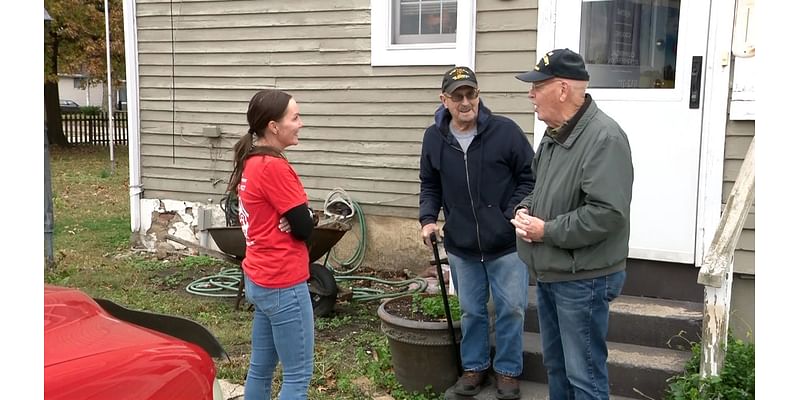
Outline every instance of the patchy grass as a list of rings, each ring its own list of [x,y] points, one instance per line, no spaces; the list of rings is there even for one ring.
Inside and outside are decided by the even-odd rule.
[[[101,147],[58,148],[51,147],[51,166],[53,179],[56,264],[45,275],[45,282],[79,288],[95,297],[107,298],[129,308],[186,317],[201,323],[219,339],[230,356],[230,360],[217,360],[217,377],[243,383],[249,361],[251,312],[245,309],[234,310],[234,299],[206,297],[190,294],[185,289],[188,284],[199,278],[217,273],[234,266],[213,258],[201,256],[173,257],[161,261],[145,253],[137,253],[130,250],[130,235],[127,148],[115,148],[116,172],[111,174],[108,149]],[[316,319],[314,373],[309,392],[310,400],[362,399],[379,397],[412,400],[441,398],[433,395],[413,394],[401,390],[393,374],[387,339],[380,331],[380,323],[376,312],[378,301],[366,302],[339,302],[332,316]]]

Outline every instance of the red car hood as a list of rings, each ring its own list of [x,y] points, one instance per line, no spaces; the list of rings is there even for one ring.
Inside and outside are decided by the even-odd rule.
[[[114,318],[105,311],[90,297],[79,290],[45,285],[44,292],[44,361],[45,397],[52,400],[83,399],[141,399],[156,400],[182,398],[211,399],[215,368],[212,360],[204,350],[194,344]]]
[[[144,346],[148,348],[177,344],[184,345],[182,341],[134,325],[121,322],[110,316],[87,295],[79,290],[46,285],[44,293],[44,332],[45,346],[44,351],[45,367],[77,359],[99,354]]]

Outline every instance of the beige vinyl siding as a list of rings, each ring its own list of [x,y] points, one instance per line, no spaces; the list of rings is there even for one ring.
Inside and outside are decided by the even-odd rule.
[[[418,205],[418,167],[421,138],[437,107],[441,75],[449,66],[377,67],[370,66],[370,0],[307,0],[291,2],[168,0],[137,0],[141,122],[141,156],[144,197],[217,203],[224,193],[231,170],[232,146],[247,129],[245,113],[248,101],[256,90],[274,87],[291,93],[299,103],[304,124],[300,144],[287,150],[287,155],[300,176],[313,205],[318,207],[332,188],[342,187],[370,214],[416,218]],[[531,67],[535,58],[536,1],[530,0],[481,0],[477,10],[476,67],[483,98],[493,110],[515,119],[529,135],[533,130],[533,116],[525,95],[527,87],[512,76]],[[207,125],[220,126],[221,138],[204,138],[202,128]]]
[[[723,207],[730,193],[754,134],[755,126],[755,121],[728,121],[726,131],[725,153],[723,175]],[[738,273],[755,274],[755,214],[756,204],[754,200],[735,250],[734,259],[734,271]]]
[[[527,98],[529,85],[516,79],[514,75],[530,70],[536,62],[536,32],[538,16],[538,2],[533,0],[517,0],[513,1],[489,0],[477,2],[475,70],[481,87],[481,97],[493,112],[504,115],[514,120],[523,130],[532,142],[534,116],[531,104]]]

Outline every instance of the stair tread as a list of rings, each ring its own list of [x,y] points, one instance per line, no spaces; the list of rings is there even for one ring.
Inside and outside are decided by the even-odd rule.
[[[701,303],[678,300],[652,298],[626,295],[622,295],[610,303],[610,313],[631,314],[653,317],[657,317],[694,320],[698,319],[702,319],[703,306]],[[528,301],[529,307],[536,307],[536,286],[530,286],[528,292]]]
[[[623,343],[607,342],[608,348],[608,364],[622,364],[641,369],[655,369],[667,371],[677,374],[683,372],[685,364],[691,356],[690,352],[645,346]],[[523,337],[523,350],[526,352],[542,354],[541,342],[539,333],[529,332],[524,332]]]
[[[521,380],[520,383],[520,387],[521,395],[520,400],[548,400],[548,388],[547,384],[537,382]],[[454,394],[449,391],[445,393],[445,400],[495,400],[495,386],[493,382],[492,383],[484,387],[480,393],[471,397],[459,396]],[[635,400],[632,398],[626,397],[612,394],[609,400]]]

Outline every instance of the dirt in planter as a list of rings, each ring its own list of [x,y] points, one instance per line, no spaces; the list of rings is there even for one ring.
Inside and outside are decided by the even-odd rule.
[[[406,296],[398,298],[386,303],[384,306],[384,310],[389,314],[406,319],[423,322],[446,322],[446,318],[433,318],[422,313],[421,310],[412,310],[412,300],[411,296]],[[440,297],[442,294],[420,294],[421,297]]]

